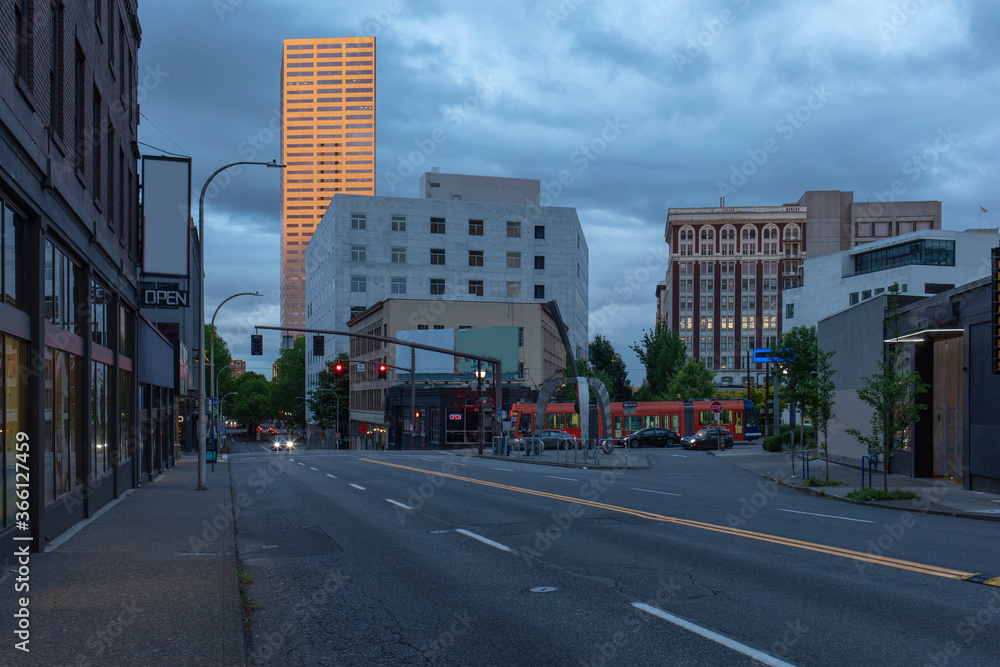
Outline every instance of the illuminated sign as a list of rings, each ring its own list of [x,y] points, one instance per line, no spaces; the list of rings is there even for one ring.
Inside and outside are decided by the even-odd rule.
[[[463,419],[463,415],[459,413],[450,413],[449,416],[449,420],[452,421],[459,421]]]

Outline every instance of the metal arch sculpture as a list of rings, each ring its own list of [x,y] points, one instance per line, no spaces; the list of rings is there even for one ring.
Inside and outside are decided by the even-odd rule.
[[[536,403],[535,430],[544,429],[546,409],[556,391],[566,384],[572,383],[574,379],[579,384],[582,380],[586,385],[589,392],[593,394],[599,411],[602,427],[600,437],[609,438],[611,429],[610,399],[605,385],[597,378],[579,377],[575,378],[555,377],[545,381],[540,389]]]

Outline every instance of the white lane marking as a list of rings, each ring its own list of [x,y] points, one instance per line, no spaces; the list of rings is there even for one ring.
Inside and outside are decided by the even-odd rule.
[[[505,471],[513,471],[513,469],[508,469],[502,468],[492,467],[490,468],[494,470]]]
[[[432,462],[434,461],[434,459],[425,457],[421,457],[421,460]]]
[[[467,468],[468,464],[455,462],[454,465],[465,466],[466,466]]]
[[[312,467],[309,468],[316,471],[318,471],[318,468]]]
[[[299,462],[299,465],[303,465],[304,466],[305,464],[301,462]]]
[[[359,490],[366,490],[365,487],[363,487],[359,485],[351,483],[349,485]]]
[[[632,490],[640,491],[664,495],[676,496],[680,497],[681,494],[666,492],[651,490],[633,487]]]
[[[799,511],[788,509],[776,508],[780,511],[815,516],[845,520],[857,522],[872,523],[876,523],[875,521],[865,520],[840,516],[830,515]]]
[[[565,477],[555,476],[551,475],[547,475],[547,477],[571,481],[579,481],[578,479]]]
[[[686,455],[682,455],[674,454],[671,456],[676,457],[687,458],[687,456]]]
[[[388,502],[404,509],[408,510],[412,510],[413,508],[407,505],[392,499],[386,499],[387,501]]]
[[[747,656],[766,665],[773,667],[793,667],[791,664],[763,652],[740,643],[734,640],[685,620],[648,604],[636,602],[631,605],[636,608],[674,624],[678,626]]]
[[[504,551],[511,552],[514,550],[502,544],[485,537],[464,529],[456,529],[456,532],[467,536],[493,547]]]
[[[335,476],[331,474],[327,474],[327,476],[332,478],[335,479],[336,479],[336,476]]]

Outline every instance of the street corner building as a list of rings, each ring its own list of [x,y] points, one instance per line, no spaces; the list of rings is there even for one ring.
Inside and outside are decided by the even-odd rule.
[[[174,374],[174,348],[141,317],[138,304],[140,256],[137,122],[137,51],[141,36],[136,0],[118,0],[106,3],[12,2],[0,5],[0,23],[11,38],[0,52],[0,314],[0,344],[5,358],[0,386],[3,476],[0,492],[0,558],[14,553],[13,536],[30,531],[32,551],[42,551],[47,542],[170,464]],[[14,521],[27,500],[28,523]],[[15,446],[26,439],[31,444],[27,452]],[[28,498],[17,493],[26,481]]]

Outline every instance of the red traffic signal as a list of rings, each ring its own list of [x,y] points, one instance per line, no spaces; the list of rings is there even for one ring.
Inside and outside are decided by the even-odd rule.
[[[381,379],[385,379],[387,376],[387,366],[384,364],[380,364],[378,368],[378,377]]]
[[[334,364],[333,368],[335,376],[342,376],[345,371],[345,365],[339,361]]]

